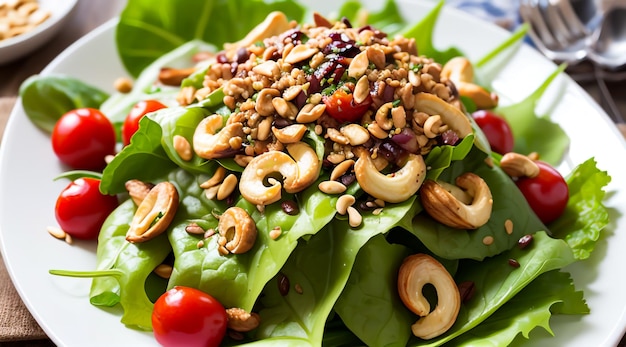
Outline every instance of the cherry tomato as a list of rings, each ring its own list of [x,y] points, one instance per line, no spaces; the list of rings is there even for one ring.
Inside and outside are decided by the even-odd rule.
[[[158,101],[154,100],[145,100],[137,103],[133,107],[127,116],[122,127],[122,138],[124,146],[128,145],[133,134],[138,130],[139,126],[139,122],[142,117],[146,114],[167,107]]]
[[[331,116],[341,122],[353,122],[359,120],[368,109],[371,103],[371,96],[361,103],[357,104],[354,102],[353,95],[349,93],[343,88],[339,88],[330,96],[324,96],[322,99],[326,107],[326,112]]]
[[[224,337],[227,327],[227,314],[220,302],[208,294],[197,289],[181,286],[176,286],[160,296],[155,303],[152,315],[153,334],[160,345],[167,347],[204,347],[219,346]]]
[[[56,123],[52,133],[52,144],[53,150],[61,162],[75,169],[96,170],[101,170],[106,166],[105,156],[115,154],[116,137],[114,128],[108,118],[97,109],[89,108],[80,108],[65,113]]]
[[[73,237],[79,239],[96,239],[105,220],[109,215],[118,205],[117,197],[109,195],[102,195],[99,189],[100,180],[93,178],[79,178],[70,183],[60,194],[56,202],[55,213],[57,222],[62,229]]]
[[[480,110],[473,113],[472,116],[487,138],[493,151],[502,154],[504,154],[512,151],[514,147],[514,139],[512,131],[507,121],[501,116],[486,110]]]
[[[519,178],[516,183],[528,202],[533,211],[537,214],[541,221],[547,224],[557,219],[564,211],[568,202],[569,194],[568,186],[565,180],[559,172],[547,163],[540,161],[535,161],[540,169],[539,175],[533,178],[525,177]]]

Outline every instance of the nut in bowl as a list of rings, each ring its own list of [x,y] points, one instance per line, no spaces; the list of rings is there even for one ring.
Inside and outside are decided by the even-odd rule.
[[[33,51],[49,40],[58,32],[69,17],[77,2],[76,0],[61,1],[57,0],[1,0],[0,5],[0,64],[8,63],[24,56]]]

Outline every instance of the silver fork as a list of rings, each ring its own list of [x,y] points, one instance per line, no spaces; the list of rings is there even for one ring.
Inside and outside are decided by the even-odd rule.
[[[529,24],[528,35],[540,52],[553,61],[561,63],[575,64],[588,58],[589,47],[592,39],[592,32],[580,19],[569,0],[520,0],[520,15],[525,22]],[[624,120],[605,82],[602,69],[594,64],[593,77],[599,89],[602,106],[616,123],[623,123]],[[590,22],[597,22],[598,18],[594,18]]]
[[[587,28],[581,21],[571,5],[570,1],[554,0],[520,0],[520,14],[523,20],[530,24],[528,34],[533,42],[541,52],[551,60],[559,62],[576,63],[586,58],[588,54],[588,49],[591,32]]]

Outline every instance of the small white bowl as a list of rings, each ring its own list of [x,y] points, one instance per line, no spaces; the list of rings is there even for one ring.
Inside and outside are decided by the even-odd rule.
[[[31,52],[51,39],[59,30],[66,21],[77,3],[77,0],[38,0],[40,7],[47,10],[51,13],[49,18],[29,32],[4,40],[0,40],[0,64],[4,64],[23,56]]]

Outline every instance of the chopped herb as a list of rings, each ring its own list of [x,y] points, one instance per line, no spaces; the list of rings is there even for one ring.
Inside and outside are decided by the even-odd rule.
[[[398,100],[394,100],[392,103],[392,106],[395,107],[396,107],[400,106],[401,102],[401,100],[400,99],[396,99]]]
[[[152,222],[151,221],[150,228],[152,228],[164,215],[165,214],[161,211],[160,210],[157,216],[156,216]]]
[[[423,64],[415,64],[411,63],[409,67],[412,71],[417,73],[418,72],[423,68]]]

